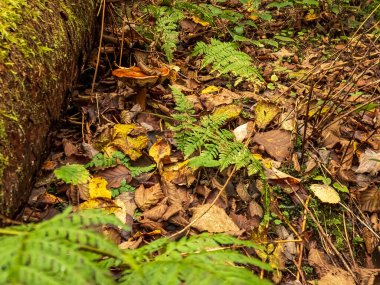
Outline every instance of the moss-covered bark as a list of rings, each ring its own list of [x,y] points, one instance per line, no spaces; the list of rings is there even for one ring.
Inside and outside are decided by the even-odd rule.
[[[97,0],[0,0],[0,7],[0,211],[7,215],[16,213],[27,199],[32,181],[32,176],[35,172],[40,162],[41,153],[45,150],[48,131],[51,125],[58,119],[65,95],[75,81],[77,73],[84,55],[83,51],[88,48],[93,31],[96,11]]]

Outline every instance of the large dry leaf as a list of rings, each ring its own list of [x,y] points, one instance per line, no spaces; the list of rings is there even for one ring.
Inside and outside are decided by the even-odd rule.
[[[240,231],[239,227],[238,227],[226,213],[223,209],[215,205],[210,208],[210,204],[203,204],[205,205],[198,206],[190,209],[193,215],[190,222],[196,220],[192,226],[193,227],[200,231],[205,231],[213,233],[227,232],[232,233],[236,233]]]
[[[311,186],[310,184],[310,189],[315,195],[317,197],[321,200],[321,202],[333,204],[336,204],[340,202],[340,197],[336,190],[331,187],[331,186],[324,184],[312,184]]]
[[[370,149],[366,149],[364,153],[360,156],[359,161],[359,166],[356,171],[356,173],[369,173],[374,176],[380,171],[380,152],[375,152],[374,150]]]
[[[168,208],[167,204],[165,203],[161,203],[146,211],[144,211],[143,216],[143,217],[153,221],[158,221],[161,219]]]
[[[270,156],[279,161],[282,161],[286,159],[290,156],[292,148],[292,144],[291,133],[287,131],[281,130],[273,130],[268,132],[260,133],[256,133],[254,137],[253,136],[253,141],[263,146],[265,150]]]
[[[163,198],[164,198],[164,194],[162,191],[159,183],[158,183],[153,186],[149,188],[146,188],[142,185],[136,190],[135,195],[135,201],[138,207],[144,211],[149,209],[155,205]]]
[[[359,204],[362,211],[375,212],[380,212],[380,191],[375,186],[371,188],[364,191],[360,192],[359,197]]]
[[[341,132],[340,134],[340,129],[341,121],[339,121],[326,128],[322,131],[322,135],[321,137],[323,138],[322,145],[327,148],[329,149],[333,148],[336,144],[340,142]]]
[[[281,109],[274,104],[269,102],[261,101],[255,106],[256,122],[257,127],[261,129],[263,129],[279,114],[280,110]]]
[[[118,166],[106,169],[107,170],[100,171],[94,176],[99,177],[101,177],[105,179],[108,183],[107,187],[110,188],[116,188],[120,187],[122,181],[124,180],[128,183],[131,182],[132,178],[129,169],[122,165],[118,165]]]

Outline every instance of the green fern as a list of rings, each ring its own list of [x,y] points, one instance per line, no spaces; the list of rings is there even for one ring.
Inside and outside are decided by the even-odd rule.
[[[179,32],[177,31],[178,27],[178,23],[183,17],[183,13],[179,10],[174,8],[163,6],[153,6],[149,6],[149,11],[152,11],[154,16],[156,20],[155,26],[153,31],[154,37],[160,45],[166,56],[169,62],[171,62],[173,58],[173,53],[177,48]]]
[[[116,218],[93,211],[88,211],[74,215],[70,215],[70,208],[63,213],[43,223],[0,229],[0,250],[2,258],[0,268],[0,284],[25,284],[29,285],[52,284],[115,284],[111,274],[108,270],[102,267],[98,260],[104,256],[121,260],[122,256],[120,251],[116,245],[104,239],[104,237],[85,227],[100,225],[108,223],[119,224]]]
[[[122,285],[132,284],[141,285],[149,284],[154,285],[165,284],[184,284],[188,285],[211,284],[249,284],[253,285],[258,284],[263,285],[271,283],[260,279],[245,268],[236,266],[236,263],[241,264],[252,265],[267,270],[271,270],[270,266],[256,259],[248,257],[234,250],[222,250],[222,247],[229,246],[239,246],[254,247],[253,243],[246,241],[241,241],[235,238],[224,235],[216,235],[202,234],[202,235],[190,237],[185,237],[177,242],[171,242],[166,239],[160,239],[149,244],[141,248],[128,253],[128,260],[134,260],[133,268],[125,271],[121,281]]]
[[[198,42],[193,51],[193,56],[204,55],[204,58],[201,67],[202,69],[208,65],[212,65],[212,72],[217,72],[219,76],[227,74],[232,74],[237,77],[235,84],[236,85],[245,80],[252,82],[261,82],[263,79],[256,67],[254,67],[250,56],[244,52],[238,51],[235,43],[229,42],[222,42],[216,39],[211,39],[211,43],[208,45],[203,42]]]
[[[172,115],[172,117],[178,121],[178,125],[170,128],[175,132],[176,143],[177,147],[181,150],[186,158],[190,157],[189,166],[200,167],[220,167],[222,170],[231,165],[235,165],[237,170],[246,167],[249,175],[253,175],[262,171],[261,164],[253,155],[247,147],[241,142],[236,141],[232,132],[221,128],[225,123],[235,115],[228,112],[216,112],[211,115],[202,117],[198,123],[192,116],[195,112],[189,100],[176,88],[171,87],[173,95],[176,102],[176,110],[181,113]],[[193,156],[197,151],[199,155]]]

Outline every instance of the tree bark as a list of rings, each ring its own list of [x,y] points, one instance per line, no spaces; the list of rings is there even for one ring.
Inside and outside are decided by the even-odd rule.
[[[11,217],[18,212],[28,198],[34,175],[40,164],[43,152],[47,150],[47,139],[49,128],[57,121],[66,95],[73,86],[86,55],[85,51],[89,49],[95,24],[97,0],[0,0],[0,212]]]

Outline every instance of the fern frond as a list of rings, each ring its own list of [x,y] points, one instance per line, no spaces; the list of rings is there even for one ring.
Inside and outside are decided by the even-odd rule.
[[[172,242],[159,240],[147,245],[148,250],[143,247],[133,252],[139,254],[143,251],[146,258],[137,269],[126,271],[121,281],[121,285],[128,284],[164,284],[185,284],[189,285],[208,284],[270,284],[270,282],[260,279],[247,269],[241,267],[237,267],[234,263],[253,265],[266,270],[271,270],[270,266],[256,259],[245,256],[236,251],[228,250],[223,250],[222,247],[228,245],[235,246],[244,244],[244,246],[255,247],[251,242],[245,241],[241,241],[232,237],[223,237],[223,235],[216,235],[203,234],[196,236],[183,238],[176,242]],[[215,250],[208,251],[211,248]]]
[[[0,267],[0,284],[26,284],[30,285],[41,284],[114,284],[113,278],[109,271],[101,266],[97,261],[100,257],[107,256],[113,259],[121,259],[122,256],[118,247],[90,229],[85,227],[94,226],[109,223],[121,225],[116,218],[97,211],[88,211],[75,215],[70,215],[70,208],[63,213],[45,222],[34,225],[21,226],[0,230],[0,252],[2,252],[2,261]]]
[[[212,65],[212,72],[216,71],[219,76],[227,74],[231,74],[237,77],[235,85],[243,80],[246,80],[252,82],[259,82],[264,80],[255,66],[254,68],[251,57],[247,54],[238,50],[236,44],[231,42],[222,42],[216,39],[211,39],[211,43],[208,45],[202,42],[198,42],[194,49],[193,54],[194,56],[203,55],[204,57],[201,67],[203,68],[208,65]]]
[[[178,25],[179,20],[183,18],[183,14],[180,10],[168,7],[162,7],[151,6],[150,8],[154,10],[154,15],[156,19],[154,30],[154,34],[157,41],[161,44],[161,48],[164,52],[169,62],[171,62],[173,58],[173,53],[176,49],[177,44],[179,32],[177,31]]]

